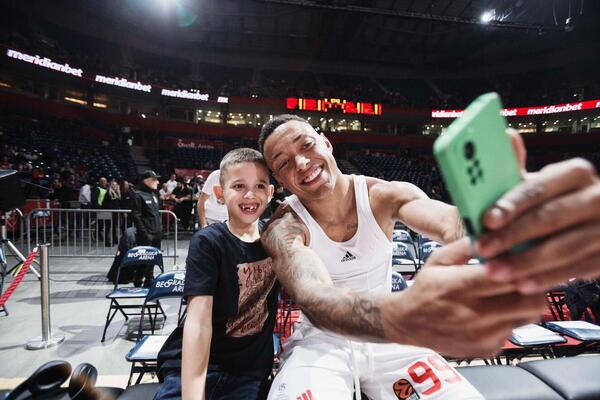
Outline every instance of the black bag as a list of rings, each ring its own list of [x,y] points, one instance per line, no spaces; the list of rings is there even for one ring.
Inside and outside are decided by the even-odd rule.
[[[572,320],[579,320],[583,319],[588,322],[596,323],[600,323],[600,283],[597,279],[590,281],[580,281],[570,282],[565,289],[565,302],[569,310],[570,314]]]

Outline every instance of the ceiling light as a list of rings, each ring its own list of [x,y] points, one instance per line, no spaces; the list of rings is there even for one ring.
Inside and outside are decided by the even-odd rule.
[[[492,9],[482,13],[480,17],[480,21],[481,23],[486,24],[490,22],[494,19],[495,15],[495,11],[496,10]]]

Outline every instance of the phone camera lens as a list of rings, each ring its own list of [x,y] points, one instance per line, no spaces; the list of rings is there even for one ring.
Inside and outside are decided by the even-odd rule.
[[[465,157],[469,160],[471,160],[473,157],[475,153],[475,147],[473,142],[471,141],[469,141],[465,143],[464,147],[464,151]]]

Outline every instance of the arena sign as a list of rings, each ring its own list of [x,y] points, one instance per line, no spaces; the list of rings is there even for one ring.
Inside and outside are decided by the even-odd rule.
[[[7,49],[6,55],[9,57],[32,64],[60,72],[78,77],[82,77],[83,73],[82,69],[72,67],[67,64],[60,64],[52,61],[51,59],[46,57],[42,58],[37,55],[34,56],[11,49]]]
[[[377,103],[373,103],[355,102],[333,98],[327,99],[287,98],[286,101],[286,108],[290,110],[315,111],[328,113],[329,112],[340,112],[344,114],[382,115],[382,105]]]
[[[196,92],[196,91],[180,90],[161,89],[161,95],[170,97],[183,98],[187,99],[196,100],[209,101],[209,94]]]
[[[521,116],[528,116],[543,115],[579,111],[600,108],[600,100],[588,100],[588,101],[569,103],[557,105],[508,108],[503,109],[501,113],[506,117]],[[431,118],[456,118],[462,115],[463,110],[432,110]]]
[[[171,89],[161,89],[161,95],[169,97],[183,98],[192,100],[207,101],[211,100],[209,94],[205,93],[201,93],[195,90],[183,90],[179,89],[175,90]],[[217,96],[217,103],[228,103],[229,98],[225,96]]]
[[[150,93],[152,88],[150,84],[145,85],[140,82],[132,82],[127,80],[127,79],[115,77],[108,77],[101,75],[95,75],[95,81],[97,82],[111,85],[125,88],[140,91],[146,92]]]

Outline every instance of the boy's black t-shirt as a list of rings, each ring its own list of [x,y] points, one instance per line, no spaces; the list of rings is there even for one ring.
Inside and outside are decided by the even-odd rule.
[[[273,344],[272,337],[275,320],[279,286],[271,262],[259,241],[252,243],[244,242],[231,233],[225,223],[217,223],[209,226],[197,232],[191,239],[186,265],[184,297],[203,295],[213,296],[212,323],[212,336],[209,363],[224,371],[245,374],[263,374],[272,368],[273,356]],[[180,371],[181,363],[182,329],[177,329],[171,336],[159,354],[159,362],[160,375],[164,376],[175,370]]]

